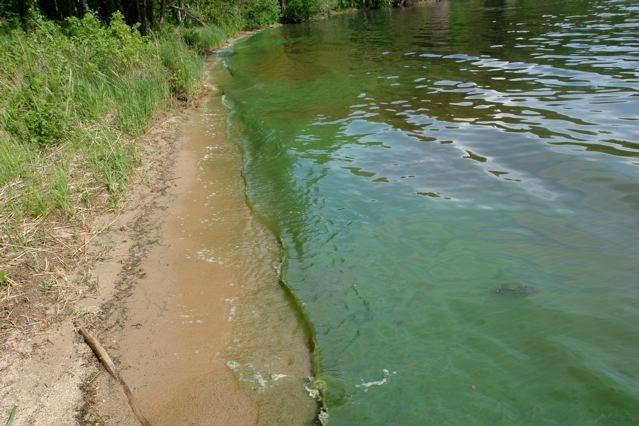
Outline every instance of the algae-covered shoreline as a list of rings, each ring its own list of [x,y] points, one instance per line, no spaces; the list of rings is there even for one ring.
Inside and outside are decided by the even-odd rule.
[[[241,44],[227,61],[235,79],[224,87],[244,134],[237,137],[245,152],[244,172],[252,207],[279,238],[283,253],[282,279],[313,324],[316,387],[323,388],[330,421],[339,424],[423,424],[424,419],[452,423],[530,423],[568,418],[578,422],[610,421],[632,425],[637,417],[636,375],[622,366],[633,365],[636,342],[626,320],[635,317],[637,244],[626,233],[637,226],[632,186],[620,182],[637,182],[636,151],[631,143],[615,146],[608,135],[616,133],[618,140],[635,141],[631,111],[638,82],[627,62],[637,46],[624,47],[623,59],[604,69],[611,55],[585,62],[581,54],[593,45],[558,46],[555,37],[578,38],[572,30],[599,32],[586,22],[609,22],[600,10],[615,10],[615,20],[601,32],[601,43],[619,52],[619,35],[629,35],[638,14],[627,2],[519,3],[501,8],[477,2],[439,2],[404,11],[357,14],[266,32]],[[605,94],[611,97],[606,105],[597,101]]]
[[[270,226],[270,222],[255,206],[249,191],[249,182],[246,158],[249,154],[247,146],[237,140],[247,136],[242,134],[242,123],[238,118],[234,118],[233,102],[227,99],[223,102],[229,111],[228,118],[229,134],[233,144],[238,146],[243,158],[243,164],[241,168],[241,174],[244,186],[244,192],[245,202],[255,218],[273,237],[277,246],[277,271],[276,276],[278,284],[284,291],[290,307],[295,313],[298,322],[302,325],[305,343],[310,355],[310,373],[304,386],[310,397],[318,402],[320,409],[317,420],[323,422],[326,418],[326,410],[324,404],[324,393],[327,387],[314,379],[320,372],[319,356],[315,329],[302,302],[286,279],[287,264],[289,260],[285,253],[285,245],[276,229]]]

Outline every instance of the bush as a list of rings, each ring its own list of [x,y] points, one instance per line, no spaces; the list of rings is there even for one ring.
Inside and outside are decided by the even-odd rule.
[[[18,90],[7,105],[7,110],[3,118],[4,129],[17,138],[30,143],[41,148],[57,144],[68,131],[71,119],[65,111],[63,99],[55,94],[46,92],[47,86],[43,87],[34,81],[33,84]]]
[[[198,17],[198,23],[206,22],[216,26],[220,29],[228,36],[232,36],[242,30],[260,28],[271,24],[278,21],[280,17],[280,13],[279,0],[245,0],[241,1],[227,0],[207,0],[203,1],[195,1],[188,6],[191,11],[191,15]],[[192,20],[188,23],[193,24]]]
[[[255,0],[255,1],[247,3],[244,9],[245,28],[249,29],[253,29],[267,26],[272,24],[280,19],[281,12],[279,2],[278,0]]]
[[[286,7],[282,14],[282,18],[285,22],[289,22],[293,23],[306,21],[320,14],[327,13],[331,7],[329,0],[288,0],[286,3]]]
[[[231,0],[217,0],[215,1],[205,1],[195,2],[190,5],[193,14],[200,17],[200,21],[209,23],[218,27],[226,34],[230,36],[234,35],[238,32],[245,28],[246,24],[243,9],[244,2],[240,2]]]
[[[378,8],[391,6],[399,1],[387,0],[337,0],[336,7],[340,9],[353,8]]]

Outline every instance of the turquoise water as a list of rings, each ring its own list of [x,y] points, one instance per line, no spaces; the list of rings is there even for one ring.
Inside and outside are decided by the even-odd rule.
[[[281,274],[307,315],[316,339],[317,381],[326,385],[325,402],[330,424],[373,424],[639,424],[639,5],[629,1],[462,0],[439,2],[403,10],[389,10],[340,15],[324,21],[267,30],[239,44],[226,62],[233,77],[224,87],[231,112],[232,136],[243,148],[249,201],[257,214],[281,240],[285,262]]]

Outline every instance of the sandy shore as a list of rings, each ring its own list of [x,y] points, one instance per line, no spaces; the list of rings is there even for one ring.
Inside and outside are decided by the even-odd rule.
[[[89,329],[106,347],[152,424],[304,424],[315,417],[316,404],[304,395],[303,383],[311,373],[305,333],[277,281],[278,252],[273,238],[255,220],[245,203],[240,151],[226,140],[227,111],[215,89],[196,108],[163,121],[144,138],[149,147],[142,160],[150,165],[136,184],[123,211],[100,218],[97,226],[105,231],[87,247],[87,256],[96,259],[90,272],[98,290],[77,302],[78,315],[26,339],[18,334],[10,340],[0,358],[0,414],[17,405],[16,424],[136,424],[121,387],[108,375],[75,331],[78,325]],[[211,64],[213,84],[220,75],[221,67]],[[248,365],[260,380],[253,380],[242,365]],[[263,302],[271,306],[266,308],[254,306]]]
[[[220,354],[231,342],[230,306],[227,300],[238,297],[239,290],[233,268],[226,264],[223,245],[230,236],[241,236],[241,216],[242,190],[238,162],[231,157],[209,167],[200,165],[208,152],[223,150],[226,144],[223,110],[218,111],[218,120],[210,120],[206,129],[201,119],[204,112],[199,109],[191,113],[177,147],[173,169],[165,194],[156,201],[156,207],[139,218],[134,228],[140,229],[144,236],[138,240],[131,263],[120,273],[121,284],[110,310],[103,338],[120,361],[121,374],[134,389],[145,413],[153,424],[178,424],[186,419],[195,424],[255,424],[257,419],[257,405],[240,385]],[[86,408],[87,421],[106,416],[116,420],[122,413],[122,396],[114,382],[103,375],[101,380],[92,384],[96,393]],[[225,216],[217,218],[217,226],[206,226],[212,211],[226,211]],[[136,277],[134,285],[127,285],[130,276]]]

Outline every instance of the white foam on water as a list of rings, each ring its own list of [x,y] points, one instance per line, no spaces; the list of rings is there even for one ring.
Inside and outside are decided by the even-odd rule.
[[[329,416],[327,411],[322,408],[318,414],[318,419],[322,425],[326,425],[328,422],[328,420]]]
[[[309,377],[308,381],[304,383],[304,388],[308,394],[311,398],[317,401],[321,401],[321,395],[319,390],[314,388],[311,388],[309,385],[312,383],[313,377]]]
[[[235,317],[237,309],[237,305],[235,303],[236,299],[237,300],[236,296],[231,298],[225,298],[225,301],[229,303],[230,307],[230,308],[229,314],[227,319],[230,323]]]
[[[285,374],[280,374],[276,373],[270,374],[261,372],[251,363],[243,364],[229,359],[226,363],[226,365],[238,374],[240,381],[249,385],[257,392],[264,392],[276,381],[288,376]]]
[[[382,379],[365,382],[363,379],[360,379],[361,383],[354,386],[357,388],[364,388],[364,392],[368,391],[370,387],[377,386],[381,386],[387,383],[389,378],[391,374],[396,376],[397,372],[395,371],[390,372],[387,368],[382,370],[383,375]]]
[[[237,307],[234,305],[232,305],[230,309],[229,316],[228,315],[228,320],[229,322],[233,321],[234,318],[236,314]]]

